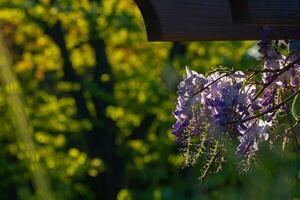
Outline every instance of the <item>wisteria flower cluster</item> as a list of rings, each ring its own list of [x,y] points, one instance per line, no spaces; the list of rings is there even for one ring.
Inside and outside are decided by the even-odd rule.
[[[291,53],[287,56],[280,54],[276,45],[270,40],[264,40],[258,44],[261,46],[260,51],[263,55],[263,63],[260,69],[250,69],[244,72],[231,70],[222,68],[206,75],[200,74],[186,67],[186,73],[178,87],[178,98],[176,109],[173,114],[177,121],[173,126],[173,133],[176,137],[177,142],[181,143],[183,152],[185,165],[193,165],[201,155],[208,154],[208,162],[206,166],[205,164],[203,177],[206,175],[213,164],[224,161],[221,151],[224,146],[223,142],[224,138],[228,138],[237,143],[236,152],[239,162],[239,169],[242,171],[248,171],[251,161],[255,158],[260,147],[261,143],[273,144],[275,139],[279,138],[277,135],[273,136],[272,131],[276,126],[279,113],[285,113],[288,118],[291,108],[291,100],[296,100],[300,92],[299,88],[300,84],[299,79],[300,72],[299,57],[296,53]],[[293,113],[294,122],[288,130],[286,136],[295,128],[299,121],[298,116]]]

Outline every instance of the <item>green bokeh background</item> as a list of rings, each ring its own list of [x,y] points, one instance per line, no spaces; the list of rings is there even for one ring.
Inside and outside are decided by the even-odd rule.
[[[34,184],[33,177],[36,172],[28,161],[28,145],[24,145],[16,118],[10,110],[8,85],[0,84],[0,200],[23,199],[47,199],[80,200],[101,199],[135,200],[236,199],[300,199],[300,154],[295,149],[293,140],[287,141],[285,151],[281,151],[282,141],[274,145],[274,149],[263,148],[248,174],[239,175],[234,153],[235,149],[234,145],[228,145],[227,160],[224,170],[217,174],[210,174],[202,184],[198,179],[200,172],[199,166],[185,169],[181,168],[181,158],[171,130],[174,120],[171,114],[176,105],[176,88],[184,71],[184,66],[189,65],[192,69],[202,73],[208,72],[212,67],[221,65],[236,69],[246,69],[254,64],[255,42],[205,42],[171,43],[147,42],[143,21],[138,9],[132,0],[25,0],[0,0],[0,17],[3,42],[10,56],[1,52],[2,59],[11,59],[13,64],[5,66],[15,74],[28,122],[29,130],[25,130],[34,142],[34,159],[45,171],[40,177],[46,184],[48,190],[37,196],[38,185]],[[2,77],[7,73],[2,70]]]

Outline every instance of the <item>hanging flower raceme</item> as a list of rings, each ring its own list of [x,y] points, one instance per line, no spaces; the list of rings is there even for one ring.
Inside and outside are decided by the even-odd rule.
[[[190,120],[193,119],[193,112],[194,108],[193,108],[196,103],[196,102],[200,103],[202,95],[203,94],[196,94],[200,92],[199,91],[203,90],[204,87],[207,82],[206,78],[204,76],[200,75],[194,71],[190,70],[187,66],[186,70],[187,74],[183,76],[183,80],[180,84],[178,88],[178,101],[176,106],[176,110],[173,113],[173,114],[177,121],[176,122],[173,126],[174,130],[173,129],[173,134],[177,136],[177,141],[182,141],[185,128],[190,124]]]
[[[282,56],[270,41],[266,41],[260,43],[265,60],[260,71],[252,69],[245,72],[229,70],[216,71],[207,75],[199,74],[186,66],[186,73],[183,77],[183,81],[179,84],[178,91],[178,98],[176,108],[173,114],[177,121],[173,126],[173,133],[176,137],[178,142],[182,145],[183,154],[185,159],[184,163],[193,165],[200,155],[207,152],[211,156],[210,165],[214,164],[218,161],[222,162],[224,160],[220,152],[224,149],[223,138],[229,138],[237,143],[236,154],[240,162],[239,166],[242,171],[248,170],[251,162],[256,156],[262,141],[266,142],[275,143],[270,135],[276,124],[277,115],[288,110],[290,100],[297,97],[299,92],[299,76],[300,72],[299,57],[297,54]],[[205,165],[207,170],[210,166]],[[260,77],[261,81],[257,81]]]

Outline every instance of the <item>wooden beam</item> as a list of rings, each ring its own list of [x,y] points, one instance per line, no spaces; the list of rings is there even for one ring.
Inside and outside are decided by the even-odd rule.
[[[149,40],[155,40],[161,38],[162,34],[161,26],[159,17],[157,13],[156,14],[156,10],[151,2],[151,0],[135,0],[135,2],[139,8],[143,17],[146,28],[148,39]]]
[[[233,21],[238,23],[247,24],[254,24],[258,25],[259,24],[280,25],[289,26],[300,25],[300,1],[298,0],[240,0],[230,0],[231,8],[233,15]]]
[[[153,41],[190,41],[213,40],[256,40],[260,39],[260,35],[261,25],[245,24],[237,24],[233,22],[230,2],[225,0],[134,0],[140,9],[144,19],[147,31],[148,40]],[[274,27],[276,34],[274,37],[279,38],[300,39],[300,26],[296,25],[284,27],[280,26]]]

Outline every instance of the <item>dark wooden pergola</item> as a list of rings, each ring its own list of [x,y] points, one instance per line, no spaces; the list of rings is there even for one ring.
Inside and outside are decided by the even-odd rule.
[[[300,0],[134,0],[139,8],[144,19],[145,24],[149,41],[192,41],[215,40],[258,40],[261,36],[261,29],[262,25],[270,25],[275,31],[274,38],[279,39],[300,39]]]

